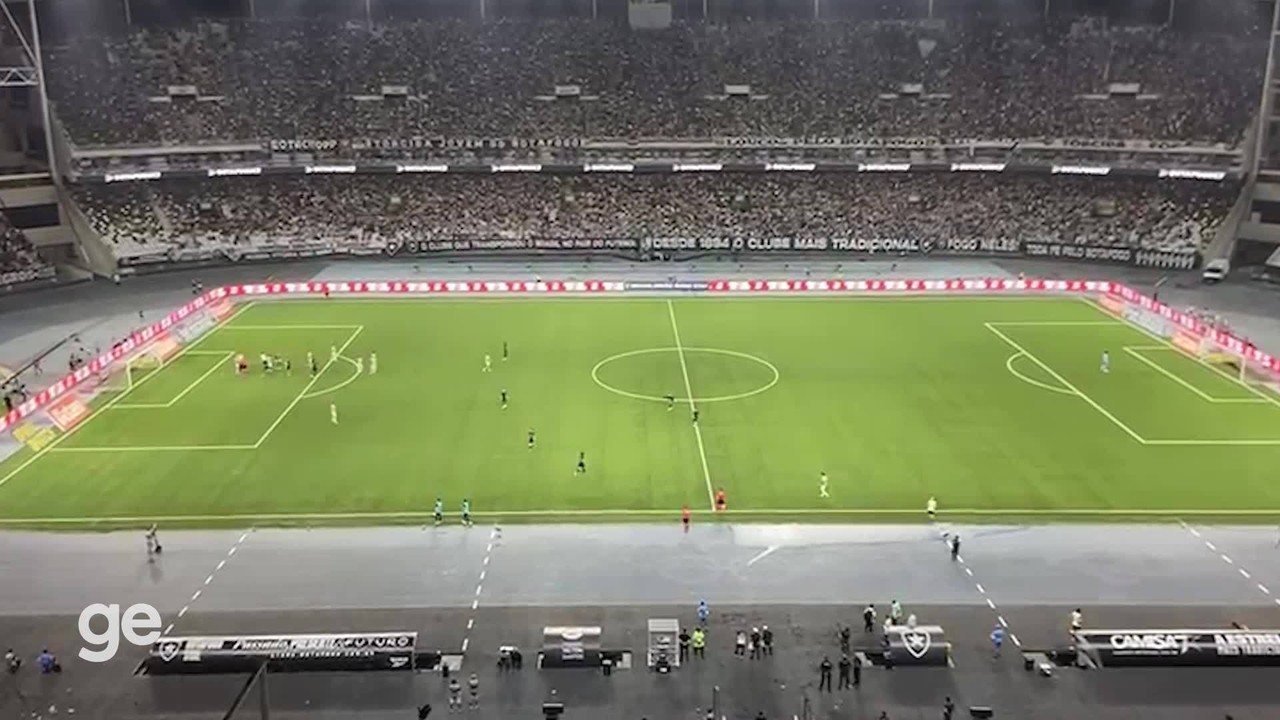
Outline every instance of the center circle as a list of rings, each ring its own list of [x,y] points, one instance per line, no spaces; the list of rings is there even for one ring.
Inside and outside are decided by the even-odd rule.
[[[744,399],[763,393],[776,385],[781,377],[778,369],[770,362],[754,355],[736,351],[714,348],[678,347],[662,347],[641,349],[624,352],[606,358],[597,363],[591,370],[591,376],[594,382],[602,388],[615,394],[634,399],[666,403],[669,399],[663,396],[632,392],[608,383],[600,377],[601,369],[612,363],[632,357],[665,354],[683,354],[682,362],[686,361],[689,354],[705,354],[736,358],[749,361],[767,369],[771,379],[750,391],[706,397],[674,397],[675,401],[681,403],[710,403]],[[683,377],[678,385],[684,386]]]

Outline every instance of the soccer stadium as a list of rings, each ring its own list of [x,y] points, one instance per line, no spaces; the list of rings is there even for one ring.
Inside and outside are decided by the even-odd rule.
[[[1280,705],[1280,114],[1275,73],[1280,4],[1272,0],[524,0],[27,0],[3,6],[0,118],[0,720],[384,720],[427,717],[700,720],[1275,720]]]

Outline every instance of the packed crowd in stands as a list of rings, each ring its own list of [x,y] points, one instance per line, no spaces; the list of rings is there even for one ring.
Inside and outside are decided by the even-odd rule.
[[[255,245],[292,239],[329,241],[339,248],[380,248],[392,243],[451,239],[749,237],[951,240],[960,239],[1029,240],[1184,251],[1200,249],[1211,240],[1235,198],[1236,188],[1227,184],[1111,178],[1006,178],[938,173],[919,175],[720,175],[444,176],[412,178],[373,175],[105,185],[81,189],[79,200],[94,226],[125,257],[193,247],[251,250]]]
[[[57,113],[76,144],[166,144],[219,139],[243,140],[444,137],[550,137],[873,136],[1153,138],[1236,143],[1254,110],[1267,46],[1264,37],[1110,28],[1092,21],[1052,27],[985,22],[915,23],[822,22],[711,24],[677,23],[665,31],[639,32],[620,24],[581,20],[469,23],[455,20],[374,25],[298,20],[202,22],[182,28],[140,29],[126,36],[82,35],[47,51],[50,89]],[[556,85],[578,85],[584,99],[553,101]],[[170,86],[193,86],[200,97],[167,100]],[[724,97],[726,85],[748,85],[754,98]],[[380,98],[384,86],[404,86],[409,98]],[[1124,94],[1108,94],[1115,84],[1133,84]]]
[[[0,214],[0,287],[50,277],[53,268],[40,257],[27,237],[10,223],[4,216]]]

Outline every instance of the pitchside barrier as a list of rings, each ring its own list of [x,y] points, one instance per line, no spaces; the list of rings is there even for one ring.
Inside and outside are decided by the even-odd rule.
[[[361,671],[407,671],[418,669],[417,632],[391,632],[257,636],[199,636],[165,637],[154,643],[142,666],[149,675],[253,673],[264,663],[274,672]]]
[[[1182,629],[1174,630],[1146,629],[1130,630],[1096,630],[1076,633],[1076,650],[1089,657],[1097,667],[1160,667],[1169,666],[1192,667],[1231,666],[1240,667],[1280,666],[1280,630],[1203,629]]]
[[[135,368],[144,370],[158,366],[232,315],[236,302],[300,297],[361,296],[419,297],[452,296],[580,296],[653,292],[795,296],[800,295],[1073,295],[1096,300],[1101,308],[1168,342],[1173,347],[1207,361],[1238,365],[1241,378],[1262,382],[1270,387],[1280,386],[1280,359],[1264,352],[1246,340],[1157,301],[1122,284],[1107,281],[996,278],[900,280],[783,279],[683,281],[492,281],[324,282],[246,284],[214,288],[129,337],[4,415],[0,422],[0,431],[38,452],[90,416],[89,402],[97,391],[131,384]]]
[[[69,432],[92,415],[91,403],[102,393],[127,391],[144,374],[157,369],[234,312],[234,307],[227,299],[228,289],[218,287],[175,310],[159,321],[138,330],[52,385],[38,392],[0,419],[0,438],[7,431],[12,440],[37,452],[46,448],[61,435]]]

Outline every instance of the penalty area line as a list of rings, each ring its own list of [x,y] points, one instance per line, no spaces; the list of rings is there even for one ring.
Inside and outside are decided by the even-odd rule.
[[[363,330],[365,326],[355,326],[355,330],[337,351],[336,356],[330,358],[316,375],[307,384],[303,389],[289,404],[263,434],[254,445],[255,449],[261,447],[269,437],[297,405],[332,366],[338,357],[350,346]]]
[[[1033,327],[1043,326],[1048,327],[1060,326],[1064,327],[1079,326],[1098,326],[1115,325],[1122,326],[1126,324],[1117,320],[1110,321],[996,321],[987,323],[987,325],[1016,327],[1020,326]]]
[[[225,328],[227,330],[264,331],[293,330],[352,330],[364,327],[360,325],[232,325]]]
[[[1206,402],[1218,404],[1267,404],[1266,400],[1256,397],[1249,397],[1221,398],[1210,395],[1156,362],[1144,356],[1138,347],[1124,346],[1123,350],[1130,355],[1161,374],[1195,394]],[[1168,352],[1169,348],[1154,348],[1160,351]],[[1151,346],[1141,346],[1147,348]]]
[[[0,478],[0,488],[32,464],[89,424],[93,420],[115,405],[158,374],[164,368],[214,335],[240,314],[254,306],[254,302],[250,302],[238,307],[236,311],[219,323],[189,345],[183,348],[166,363],[162,364],[160,368],[140,380],[134,385],[109,400],[69,431],[61,435],[4,476]]]
[[[132,452],[158,452],[181,451],[232,450],[250,450],[255,449],[255,445],[191,445],[187,446],[114,446],[74,447],[58,448],[51,451],[57,453],[109,453]]]
[[[259,522],[263,521],[424,519],[432,516],[432,511],[405,511],[401,512],[295,513],[197,515],[170,515],[58,518],[0,518],[0,525],[41,524],[129,524],[163,522],[167,523],[233,521]],[[943,512],[948,517],[1021,517],[1034,516],[1119,517],[1128,516],[1162,518],[1175,521],[1180,517],[1280,517],[1280,508],[1260,510],[1246,509],[1040,509],[954,509]],[[740,516],[744,517],[821,515],[838,516],[922,516],[920,508],[856,509],[807,509],[745,509],[720,511],[692,510],[693,514],[701,516]],[[681,513],[680,509],[606,509],[580,510],[547,510],[475,511],[473,516],[494,518],[545,517],[606,517],[623,516],[676,518]]]
[[[1266,402],[1280,407],[1280,399],[1273,394],[1265,392],[1216,367],[1203,358],[1191,355],[1177,347],[1169,340],[1135,323],[1126,322],[1123,324],[1159,342],[1166,348],[1192,359],[1211,371],[1239,385]],[[1109,317],[1109,313],[1090,298],[1080,297],[1078,301]]]
[[[1016,350],[1019,351],[1062,385],[1088,404],[1139,443],[1146,444],[1145,440],[1128,426],[1062,376],[1041,360],[989,322],[983,324],[986,328]]]
[[[1162,375],[1188,390],[1202,399],[1209,402],[1214,402],[1215,399],[1197,387],[1150,359],[1145,357],[1137,350],[1131,347],[1126,346],[1121,349],[1131,356]]]
[[[120,403],[112,408],[118,410],[125,409],[156,409],[169,408],[173,406],[211,375],[222,367],[224,362],[234,357],[235,353],[231,351],[205,351],[198,353],[204,356],[220,356],[218,361],[174,397],[165,403]]]

